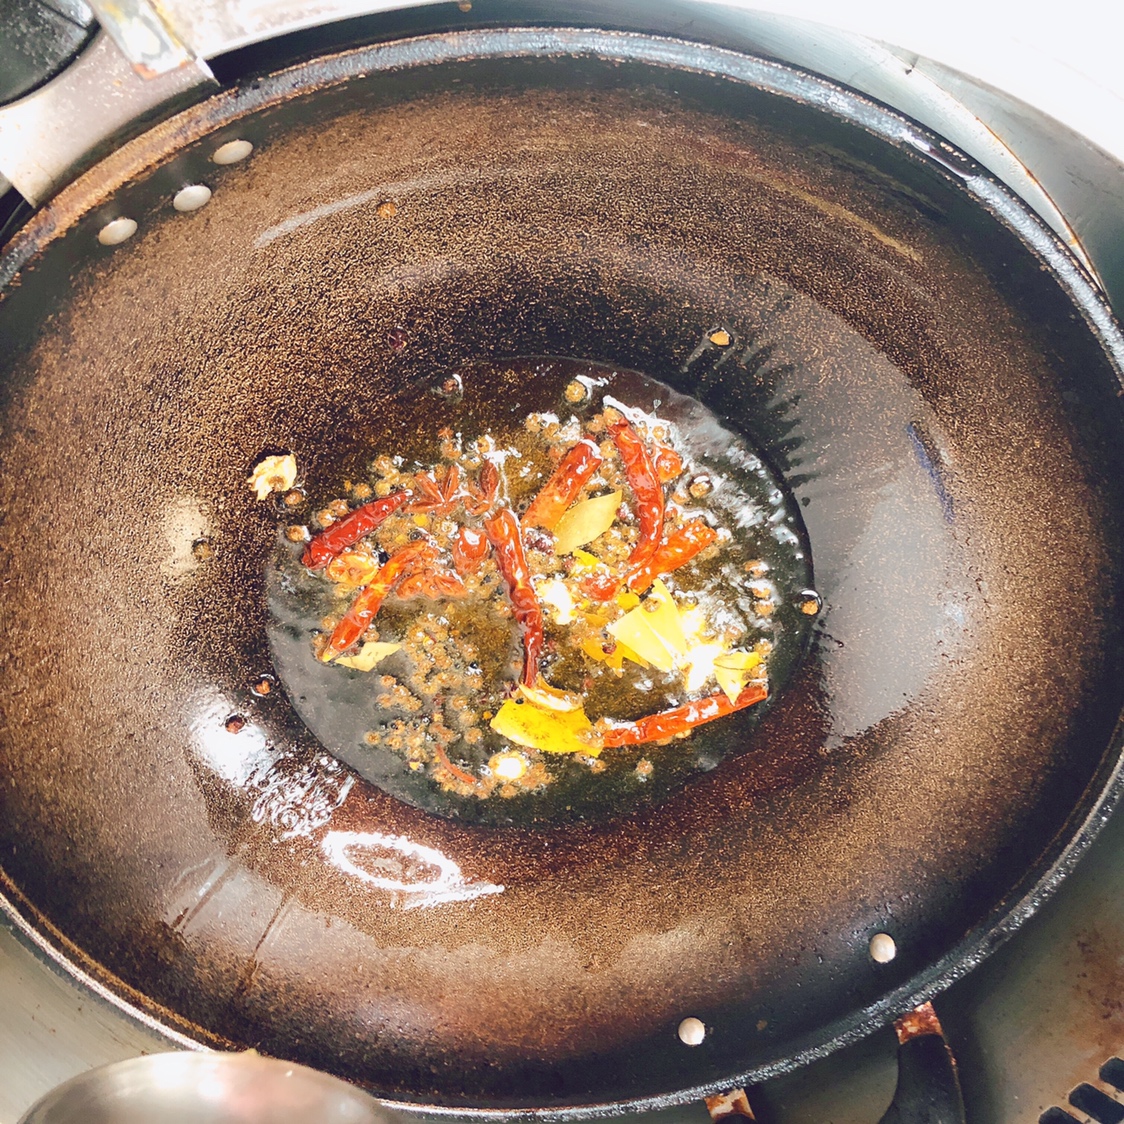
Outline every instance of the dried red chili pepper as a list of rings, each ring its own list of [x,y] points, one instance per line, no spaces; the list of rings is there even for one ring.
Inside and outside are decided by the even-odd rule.
[[[410,492],[401,491],[373,501],[358,508],[341,520],[316,536],[310,541],[302,556],[302,564],[310,570],[321,569],[340,553],[374,531],[410,498]]]
[[[467,595],[467,590],[461,578],[455,573],[443,567],[439,567],[410,574],[400,580],[395,589],[396,596],[403,601],[421,597],[425,597],[436,600],[444,598],[459,598]]]
[[[678,478],[683,473],[683,463],[679,454],[669,447],[657,445],[654,463],[660,481],[666,484]]]
[[[577,498],[585,484],[597,469],[603,459],[597,444],[586,437],[568,451],[525,512],[521,522],[524,527],[539,527],[552,532],[564,513]]]
[[[642,568],[649,563],[659,547],[662,538],[665,504],[662,484],[644,442],[628,420],[621,417],[607,426],[622,462],[629,485],[633,493],[634,505],[639,520],[639,536],[628,562],[630,572]]]
[[[626,586],[635,593],[643,593],[657,577],[679,568],[717,540],[717,532],[701,520],[695,519],[685,523],[669,534],[663,543],[645,566],[632,570],[626,578]]]
[[[457,573],[463,577],[474,573],[479,567],[487,553],[488,543],[484,534],[474,528],[463,526],[458,530],[452,546],[452,560]]]
[[[641,744],[666,739],[755,704],[764,700],[768,693],[765,684],[752,683],[743,690],[734,702],[722,691],[699,700],[627,723],[608,724],[598,730],[605,747],[616,747]]]
[[[521,627],[523,636],[524,658],[522,681],[526,686],[533,686],[537,678],[544,637],[541,608],[532,583],[531,573],[527,563],[518,520],[510,508],[504,508],[483,523],[485,532],[495,551],[498,567],[505,581],[515,617]]]
[[[380,608],[383,601],[398,580],[419,562],[431,562],[437,558],[438,552],[433,544],[424,539],[408,544],[391,557],[379,570],[370,583],[362,589],[343,618],[336,627],[321,658],[326,662],[350,648],[362,635],[370,625]]]

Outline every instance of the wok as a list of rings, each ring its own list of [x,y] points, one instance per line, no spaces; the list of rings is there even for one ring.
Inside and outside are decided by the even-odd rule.
[[[359,49],[258,79],[187,110],[119,149],[41,209],[5,249],[0,461],[3,675],[0,679],[0,854],[6,910],[49,955],[179,1041],[256,1048],[362,1082],[384,1099],[448,1112],[593,1114],[673,1103],[784,1071],[872,1030],[965,973],[1024,919],[1074,863],[1118,799],[1121,695],[1121,337],[1097,293],[1066,252],[1020,204],[958,151],[886,109],[792,68],[719,50],[624,33],[471,31]],[[429,380],[469,361],[564,355],[641,371],[700,401],[763,453],[800,505],[824,607],[805,658],[761,721],[739,730],[724,760],[654,800],[588,819],[481,826],[425,812],[359,777],[315,742],[284,690],[252,691],[272,668],[264,576],[278,536],[277,512],[254,501],[244,479],[263,453],[296,449],[309,479],[337,472],[425,422]],[[181,214],[170,200],[196,182],[214,191],[206,207]],[[131,240],[106,247],[97,235],[119,217],[139,224]],[[234,139],[255,146],[244,162],[216,165],[212,154]],[[706,1037],[689,1047],[675,1033],[685,1016],[702,1020]],[[868,951],[876,933],[892,937],[897,956],[880,963]],[[704,346],[719,325],[733,345]]]

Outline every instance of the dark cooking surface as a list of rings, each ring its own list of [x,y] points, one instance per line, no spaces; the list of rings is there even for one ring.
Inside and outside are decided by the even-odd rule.
[[[381,1094],[463,1105],[584,1102],[655,1095],[772,1064],[815,1045],[982,926],[1052,842],[1097,770],[1121,699],[1109,658],[1119,591],[1119,464],[1097,465],[1113,451],[1112,373],[1050,279],[1012,236],[973,212],[946,176],[845,127],[737,86],[721,86],[729,121],[705,112],[711,81],[647,70],[512,62],[531,90],[475,93],[473,67],[434,76],[466,79],[462,89],[394,106],[360,86],[267,111],[234,130],[260,146],[246,166],[217,172],[205,162],[217,139],[186,153],[182,166],[217,189],[206,210],[180,217],[165,205],[170,171],[126,191],[119,208],[143,221],[137,239],[110,253],[92,241],[107,212],[78,223],[0,308],[6,333],[42,337],[29,352],[6,356],[0,542],[5,589],[0,858],[25,911],[193,1032],[251,1044],[372,1082]],[[815,652],[746,749],[660,807],[615,824],[547,833],[461,828],[394,801],[325,758],[279,695],[256,700],[249,687],[269,667],[263,627],[262,566],[273,532],[243,481],[266,446],[315,451],[379,410],[393,385],[466,358],[531,352],[575,355],[639,368],[696,395],[767,451],[802,503],[825,605]],[[878,967],[865,954],[869,935],[883,929],[898,939],[899,958]],[[683,1048],[673,1030],[689,1014],[712,1027],[702,1048]],[[717,323],[737,341],[723,354],[697,346]],[[538,83],[584,81],[623,89],[541,91]],[[51,286],[73,268],[76,281],[58,304]],[[411,333],[401,355],[386,345],[396,325]],[[231,712],[251,719],[237,736],[222,727]],[[205,536],[215,557],[200,562],[190,546]],[[384,197],[399,204],[392,221],[374,213]]]

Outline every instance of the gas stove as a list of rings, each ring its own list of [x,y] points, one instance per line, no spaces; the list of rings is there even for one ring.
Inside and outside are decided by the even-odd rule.
[[[1072,244],[1119,308],[1124,299],[1124,76],[1107,68],[1110,52],[1124,42],[1123,16],[1105,16],[1097,0],[1071,2],[1062,28],[1053,10],[1019,10],[1017,27],[1006,23],[1005,5],[993,2],[945,4],[939,12],[904,12],[884,0],[830,5],[793,0],[771,5],[583,3],[551,8],[529,4],[480,4],[464,18],[515,23],[542,20],[611,26],[688,36],[768,55],[815,70],[889,103],[939,131],[990,168]],[[1063,1105],[1074,1118],[1118,1124],[1124,1111],[1114,1100],[1116,1071],[1104,1065],[1124,1048],[1124,821],[1118,814],[1056,895],[1004,947],[935,1002],[959,1064],[969,1121],[979,1124],[1033,1121]],[[62,974],[12,930],[0,929],[0,1124],[13,1124],[28,1106],[56,1084],[92,1066],[168,1048],[168,1040]],[[881,1117],[894,1091],[897,1037],[888,1029],[749,1093],[759,1118],[770,1121],[873,1122]],[[205,92],[213,59],[220,76],[235,50],[244,52],[283,33],[307,31],[328,20],[369,15],[379,4],[239,5],[167,3],[160,12],[198,57],[199,86],[178,78],[159,81]],[[33,203],[49,196],[55,175],[80,160],[81,152],[47,144],[39,160],[29,122],[58,131],[59,121],[25,113],[15,128],[0,109],[0,169]],[[463,5],[390,6],[378,17],[412,30],[421,6],[451,23]],[[702,1104],[648,1114],[652,1120],[707,1122],[706,1108]],[[87,49],[112,57],[113,45],[97,34]],[[24,107],[48,86],[23,97]]]

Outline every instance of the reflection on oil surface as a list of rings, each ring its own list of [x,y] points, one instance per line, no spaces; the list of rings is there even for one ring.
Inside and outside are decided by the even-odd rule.
[[[325,856],[337,869],[364,882],[371,889],[386,892],[389,905],[406,909],[431,907],[448,902],[467,901],[483,896],[502,893],[505,887],[486,882],[472,882],[465,879],[458,865],[436,849],[415,843],[406,838],[379,832],[328,831],[319,844]]]
[[[749,302],[755,311],[729,327],[729,347],[719,348],[706,335],[682,366],[700,398],[721,415],[737,417],[777,461],[798,502],[816,559],[816,587],[825,602],[816,654],[831,715],[827,744],[838,745],[906,708],[925,688],[936,672],[963,651],[972,617],[984,604],[969,564],[953,498],[958,474],[943,427],[929,403],[891,359],[823,305],[772,277],[752,281]]]

